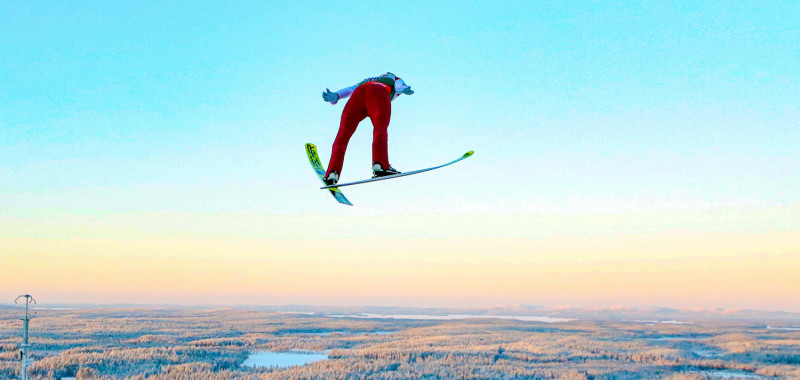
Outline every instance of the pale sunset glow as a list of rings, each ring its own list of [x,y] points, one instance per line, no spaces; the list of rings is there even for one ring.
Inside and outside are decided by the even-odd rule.
[[[0,239],[7,252],[0,276],[0,287],[13,288],[31,276],[31,272],[17,270],[35,262],[36,281],[28,285],[39,294],[81,302],[266,303],[383,304],[473,306],[489,306],[500,303],[530,303],[590,305],[664,305],[680,307],[749,307],[798,310],[793,301],[800,290],[797,253],[800,248],[800,232],[776,215],[800,215],[798,205],[773,208],[715,210],[700,212],[567,216],[491,215],[417,215],[345,217],[332,218],[324,215],[187,215],[169,214],[135,215],[107,215],[110,220],[128,220],[114,231],[90,221],[98,216],[74,216],[68,225],[38,220],[36,234],[24,232],[33,221],[3,221],[3,231],[16,231],[20,236]],[[310,235],[304,239],[300,230],[313,230],[316,222],[332,223],[335,219],[341,224],[335,231],[341,238]],[[764,223],[760,229],[737,225],[744,213],[748,220]],[[212,220],[237,221],[210,234]],[[560,232],[571,219],[569,233]],[[258,237],[257,228],[264,228],[264,237]],[[386,231],[395,231],[397,237],[387,236]]]

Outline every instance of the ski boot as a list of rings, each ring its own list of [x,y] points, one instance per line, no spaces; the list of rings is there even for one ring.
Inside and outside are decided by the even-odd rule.
[[[373,174],[373,178],[375,178],[400,174],[401,172],[397,170],[390,166],[388,168],[384,169],[381,164],[376,162],[372,165]]]
[[[339,173],[335,171],[333,171],[323,178],[323,182],[328,186],[336,185],[338,183],[339,177]]]

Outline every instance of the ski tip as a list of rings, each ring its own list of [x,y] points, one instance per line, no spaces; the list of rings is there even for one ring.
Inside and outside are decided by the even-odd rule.
[[[310,159],[312,156],[316,156],[318,155],[316,146],[314,144],[310,143],[306,143],[305,145],[305,149]],[[313,166],[313,161],[312,164]]]
[[[466,153],[461,157],[467,158],[465,157],[469,157],[474,154],[474,151],[470,151]]]

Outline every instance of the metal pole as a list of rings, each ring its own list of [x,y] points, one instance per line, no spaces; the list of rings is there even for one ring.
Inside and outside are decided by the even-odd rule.
[[[23,343],[21,346],[21,355],[22,363],[21,380],[28,380],[27,368],[32,364],[32,360],[29,357],[29,350],[30,346],[29,341],[29,322],[32,317],[29,313],[29,307],[30,303],[36,303],[32,296],[28,295],[21,295],[14,300],[16,304],[20,298],[25,298],[25,317],[23,320],[23,328],[24,332],[23,339]]]

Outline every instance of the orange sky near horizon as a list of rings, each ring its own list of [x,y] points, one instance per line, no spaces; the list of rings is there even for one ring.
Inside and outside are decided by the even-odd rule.
[[[800,214],[800,205],[682,212],[603,215],[418,215],[343,217],[330,215],[190,214],[160,213],[119,215],[65,214],[64,218],[0,217],[0,257],[0,294],[11,300],[19,294],[34,294],[41,303],[305,304],[340,305],[456,306],[471,307],[514,303],[587,306],[643,306],[749,308],[800,312],[800,228],[791,228]],[[339,219],[339,230],[319,230],[319,223]],[[397,230],[397,238],[387,238],[383,230]]]

